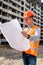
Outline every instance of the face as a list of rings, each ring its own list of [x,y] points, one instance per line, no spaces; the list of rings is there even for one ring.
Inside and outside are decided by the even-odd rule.
[[[26,24],[31,25],[33,22],[33,17],[29,17],[25,19]]]

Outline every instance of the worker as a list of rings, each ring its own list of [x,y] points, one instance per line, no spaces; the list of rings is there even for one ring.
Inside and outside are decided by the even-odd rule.
[[[36,61],[38,53],[39,44],[40,38],[40,27],[36,25],[34,25],[34,19],[33,21],[35,14],[33,11],[29,10],[29,11],[24,12],[23,19],[24,19],[27,26],[28,27],[24,28],[24,31],[23,29],[22,33],[26,38],[30,40],[30,49],[27,50],[22,52],[22,56],[24,63],[24,65],[36,65]]]

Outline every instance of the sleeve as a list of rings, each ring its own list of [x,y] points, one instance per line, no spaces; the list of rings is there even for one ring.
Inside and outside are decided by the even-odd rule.
[[[30,38],[30,41],[34,41],[39,39],[40,41],[40,28],[38,27],[35,32],[35,35],[30,36],[29,40]]]

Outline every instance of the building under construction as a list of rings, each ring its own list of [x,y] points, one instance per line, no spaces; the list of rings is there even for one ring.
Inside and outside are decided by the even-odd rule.
[[[43,42],[43,3],[41,3],[41,39]]]
[[[39,25],[37,26],[41,26],[41,8],[37,3],[34,7],[33,3],[29,2],[26,0],[0,0],[0,22],[4,23],[11,20],[12,19],[18,18],[16,19],[18,19],[21,26],[23,28],[26,26],[23,19],[23,13],[28,10],[33,10],[35,12],[36,16],[34,18],[34,24]],[[8,43],[3,35],[1,31],[0,32],[0,44],[3,44]],[[37,1],[39,2],[41,0]],[[40,38],[41,40],[43,39],[41,38]]]

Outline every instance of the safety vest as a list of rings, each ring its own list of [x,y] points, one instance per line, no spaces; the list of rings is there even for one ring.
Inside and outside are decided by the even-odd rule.
[[[30,49],[26,50],[25,52],[26,54],[30,54],[36,56],[38,55],[38,51],[39,45],[39,38],[38,40],[32,41],[30,41]],[[33,25],[32,28],[31,27],[29,31],[28,28],[26,28],[23,30],[27,32],[27,35],[28,33],[31,37],[31,35],[35,35],[36,28],[39,26]]]

